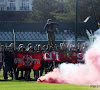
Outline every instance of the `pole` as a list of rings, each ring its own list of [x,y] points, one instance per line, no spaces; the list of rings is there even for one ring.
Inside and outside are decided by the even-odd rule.
[[[77,33],[78,20],[78,0],[76,0],[76,7],[75,5],[76,9],[76,13],[75,26],[75,45],[77,45],[77,36],[78,38]]]
[[[13,29],[14,41],[14,50],[16,50],[16,35],[14,29]]]

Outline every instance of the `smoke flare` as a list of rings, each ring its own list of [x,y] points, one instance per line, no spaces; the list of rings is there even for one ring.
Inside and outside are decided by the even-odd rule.
[[[40,82],[53,83],[59,83],[74,84],[85,84],[83,85],[90,84],[96,84],[94,85],[99,84],[100,86],[100,30],[99,30],[97,31],[96,31],[94,36],[95,38],[95,39],[94,43],[92,43],[87,51],[86,50],[85,57],[85,63],[87,64],[68,64],[64,63],[60,65],[59,64],[59,68],[55,68],[52,72],[50,72],[44,76],[43,76],[37,79],[39,80],[36,81]]]

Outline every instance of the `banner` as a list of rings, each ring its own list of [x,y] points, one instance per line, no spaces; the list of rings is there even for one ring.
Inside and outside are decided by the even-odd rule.
[[[73,63],[84,62],[84,58],[82,57],[84,57],[84,53],[74,52],[46,52],[44,53],[43,54],[43,59],[46,61],[53,62],[51,61],[60,62],[64,62]]]
[[[18,52],[14,52],[14,67],[21,68],[27,68],[31,69],[38,70],[38,69],[41,65],[42,58],[42,54],[40,53],[36,53],[24,52],[16,51]]]
[[[52,61],[57,62],[61,62],[74,63],[85,62],[83,56],[84,58],[84,53],[74,52],[36,52],[32,53],[28,52],[24,52],[16,51],[18,52],[14,52],[14,67],[21,68],[27,68],[36,70],[40,69],[38,68],[41,67],[42,59],[44,59],[44,61],[50,62],[54,62]]]
[[[38,52],[34,53],[33,54],[33,58],[34,64],[33,68],[34,70],[38,70],[39,68],[40,66],[41,68],[41,65],[43,57],[42,58],[42,53]]]

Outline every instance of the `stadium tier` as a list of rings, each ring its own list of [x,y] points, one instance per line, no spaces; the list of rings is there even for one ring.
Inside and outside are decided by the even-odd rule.
[[[22,22],[0,22],[0,43],[3,44],[8,43],[8,44],[14,41],[13,28],[16,34],[16,45],[20,45],[18,44],[22,43],[27,45],[29,43],[33,43],[34,45],[37,44],[47,44],[47,37],[45,32],[44,31],[44,27],[46,22],[34,22],[30,23]],[[54,30],[56,44],[65,41],[63,40],[68,41],[68,40],[72,41],[75,41],[75,22],[58,22],[59,26],[59,31],[56,31],[56,29],[54,29],[55,31]],[[86,30],[86,29],[91,30],[94,32],[96,29],[97,31],[97,28],[94,22],[90,21],[92,22],[88,22],[78,23],[78,28],[77,32],[78,40],[81,41],[86,39],[83,37],[87,37]],[[71,33],[67,34],[69,33],[67,32],[70,28]],[[54,28],[56,28],[55,26]]]
[[[47,38],[46,33],[36,32],[17,32],[15,33],[16,35],[16,41],[47,41]],[[57,41],[70,40],[74,40],[75,37],[73,33],[67,34],[66,34],[63,32],[56,33],[55,31],[54,35],[55,33],[55,40]],[[13,32],[0,32],[0,41],[13,41],[14,39],[14,37]]]

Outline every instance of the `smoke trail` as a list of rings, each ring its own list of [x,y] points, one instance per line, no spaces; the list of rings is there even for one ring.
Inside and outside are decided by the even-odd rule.
[[[59,64],[59,68],[56,68],[52,71],[54,72],[50,72],[44,76],[41,77],[36,81],[41,82],[56,83],[61,83],[76,84],[99,84],[100,86],[100,29],[94,33],[94,39],[95,37],[94,43],[91,44],[89,48],[86,52],[85,56],[85,60],[86,64],[82,65],[84,64],[68,64],[64,63],[60,65]]]

